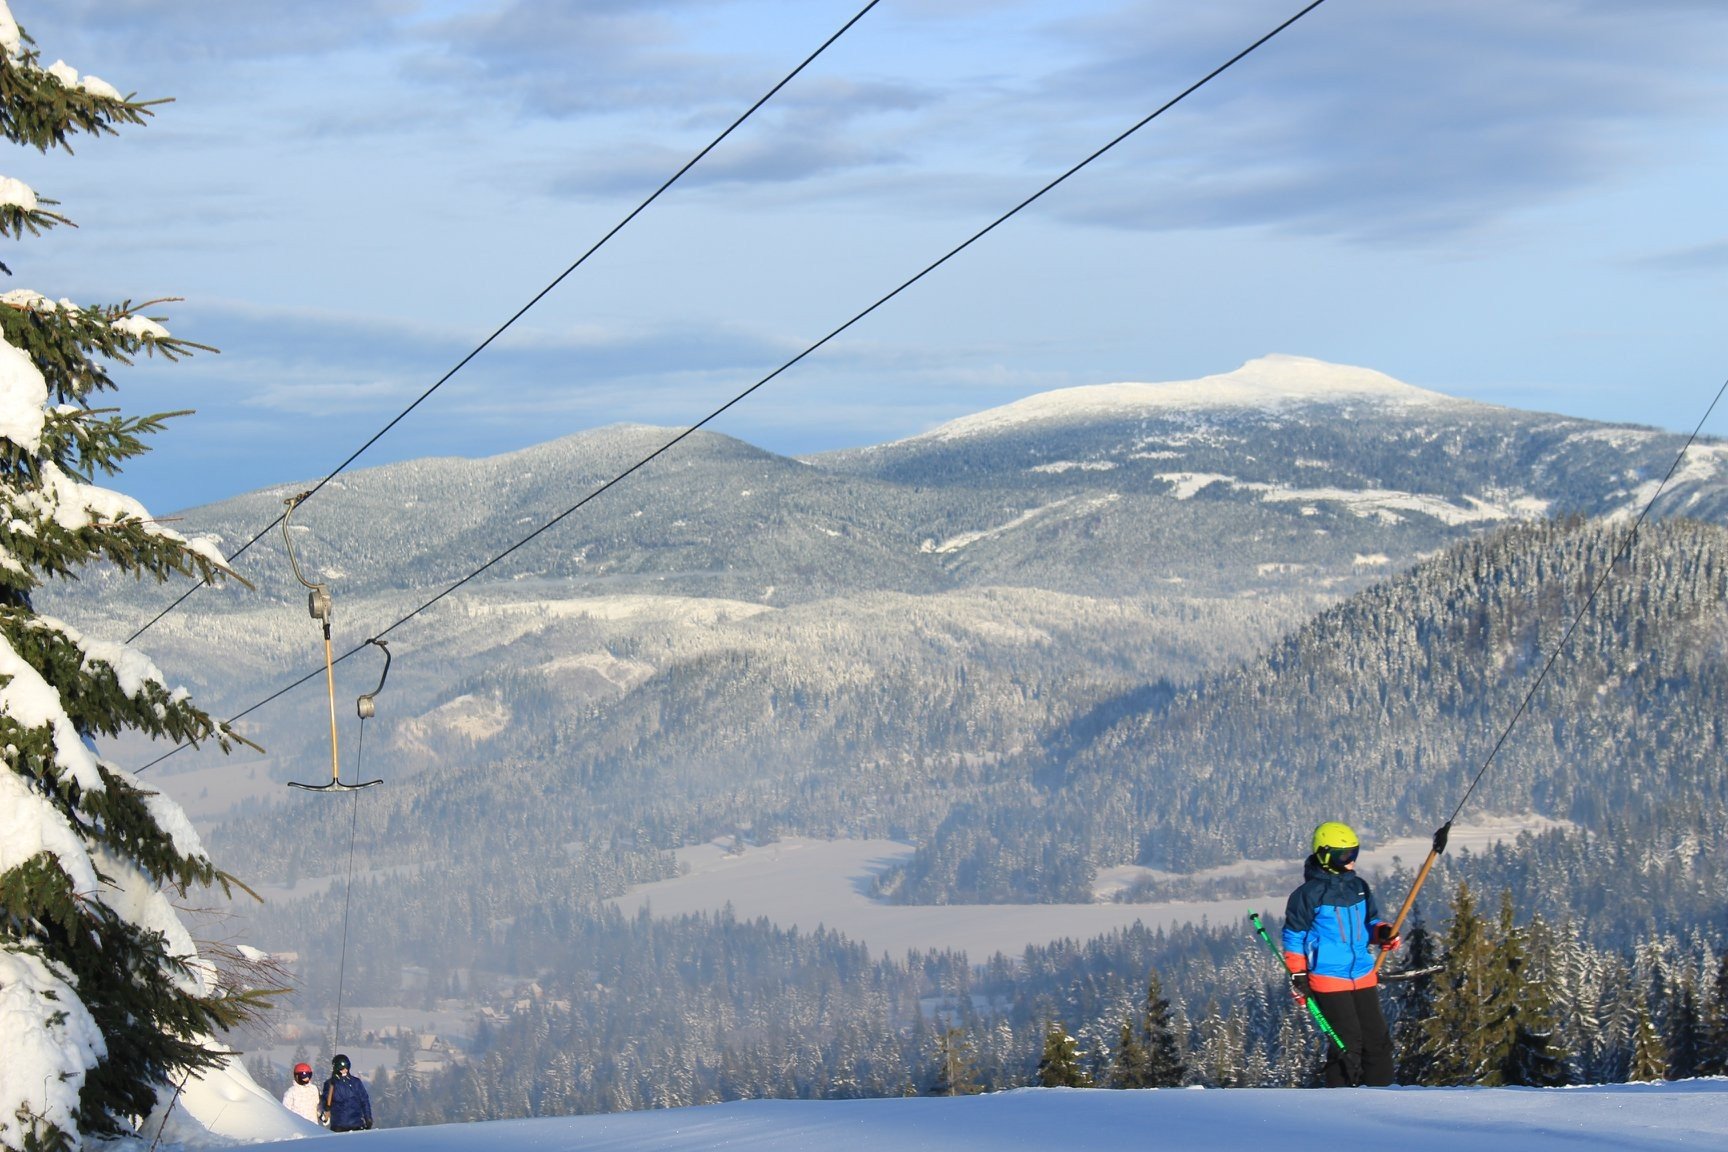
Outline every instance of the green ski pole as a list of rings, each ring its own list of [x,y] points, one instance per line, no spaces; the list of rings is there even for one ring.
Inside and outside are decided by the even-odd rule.
[[[1316,1025],[1338,1048],[1342,1052],[1347,1050],[1346,1046],[1337,1034],[1311,996],[1304,998],[1304,1002],[1311,1017]],[[1256,932],[1282,964],[1284,957],[1266,931],[1257,912],[1250,911],[1249,918]]]

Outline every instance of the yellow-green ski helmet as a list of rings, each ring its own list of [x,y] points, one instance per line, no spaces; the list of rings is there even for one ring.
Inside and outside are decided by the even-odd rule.
[[[1360,843],[1357,835],[1351,827],[1341,822],[1331,821],[1320,824],[1314,831],[1312,839],[1313,855],[1322,868],[1332,872],[1340,872],[1358,857]]]

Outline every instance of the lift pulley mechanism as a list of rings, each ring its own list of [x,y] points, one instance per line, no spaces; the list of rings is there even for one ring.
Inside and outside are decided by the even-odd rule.
[[[331,776],[329,783],[316,785],[289,781],[290,787],[311,791],[328,792],[355,791],[382,783],[381,778],[354,784],[343,783],[340,778],[338,733],[335,699],[332,642],[333,603],[327,584],[308,581],[302,573],[293,547],[290,522],[293,512],[311,493],[301,493],[285,500],[286,510],[283,517],[283,532],[286,551],[296,579],[308,589],[308,608],[310,616],[322,624],[330,728]],[[375,712],[373,699],[385,684],[382,676],[378,688],[358,699],[356,708],[363,720]],[[368,642],[378,645],[386,657],[384,676],[388,674],[390,656],[387,645],[381,640],[373,639]]]
[[[363,694],[356,699],[356,709],[358,717],[363,721],[376,715],[375,698],[383,689],[386,683],[391,663],[391,657],[387,642],[377,638],[368,638],[367,643],[378,647],[384,653],[385,661],[378,685],[372,692]]]

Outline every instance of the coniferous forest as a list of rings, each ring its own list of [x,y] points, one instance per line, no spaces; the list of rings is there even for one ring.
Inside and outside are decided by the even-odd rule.
[[[1038,1084],[1123,1088],[1189,1085],[1224,1087],[1315,1085],[1325,1042],[1289,998],[1280,968],[1242,928],[1124,931],[1083,943],[1064,942],[975,966],[964,955],[925,954],[889,961],[831,933],[798,934],[721,915],[660,920],[599,915],[579,936],[568,966],[544,973],[519,1011],[481,1029],[467,1060],[437,1073],[414,1074],[411,1043],[396,1064],[371,1072],[378,1109],[394,1125],[666,1107],[748,1098],[832,1098],[983,1091]],[[1594,945],[1585,919],[1519,921],[1510,887],[1488,897],[1460,875],[1435,920],[1417,920],[1392,971],[1424,972],[1384,985],[1401,1084],[1553,1086],[1713,1075],[1728,1072],[1728,955],[1703,932],[1653,936],[1626,950]],[[1484,880],[1496,869],[1485,859],[1465,868]],[[254,1070],[268,1084],[282,1072],[259,1061]]]

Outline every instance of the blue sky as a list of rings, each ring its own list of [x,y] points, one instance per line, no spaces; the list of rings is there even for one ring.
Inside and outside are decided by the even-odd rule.
[[[1728,75],[1719,67],[1728,7],[1712,0],[1330,0],[1270,45],[713,425],[771,450],[795,453],[884,441],[1039,391],[1077,384],[1194,378],[1276,351],[1372,367],[1422,387],[1519,407],[1690,431],[1728,373]],[[271,484],[322,476],[423,391],[863,5],[863,0],[318,0],[266,5],[212,0],[11,0],[41,52],[145,97],[174,97],[149,128],[79,144],[76,157],[12,150],[0,173],[24,179],[79,223],[10,252],[13,285],[89,302],[182,295],[164,314],[175,334],[221,347],[221,355],[121,375],[128,411],[196,408],[119,482],[159,513]],[[494,453],[613,422],[688,425],[788,359],[1301,7],[1299,0],[885,0],[772,103],[359,462]]]

